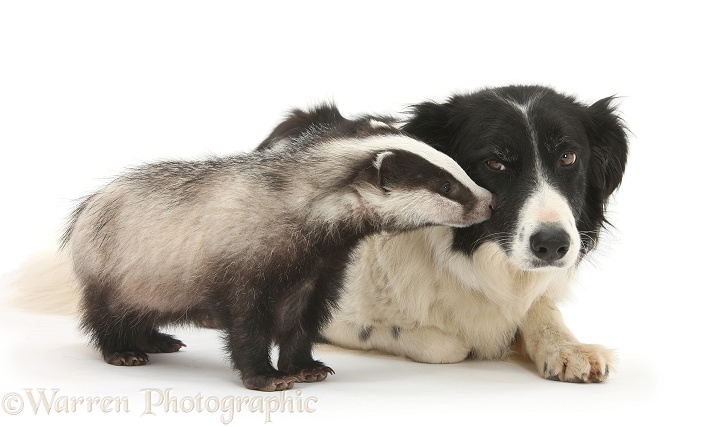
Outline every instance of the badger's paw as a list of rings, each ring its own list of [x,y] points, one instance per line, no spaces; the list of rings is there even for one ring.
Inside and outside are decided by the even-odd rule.
[[[309,383],[322,381],[326,379],[328,375],[332,375],[335,373],[333,369],[326,366],[317,367],[304,369],[296,373],[293,373],[293,376],[299,378],[299,382],[305,382]]]
[[[104,356],[105,361],[110,364],[117,366],[139,366],[146,365],[149,360],[147,354],[141,351],[133,350],[128,350],[126,351],[120,351],[111,353]]]
[[[598,345],[576,343],[578,344],[568,344],[559,346],[552,351],[545,352],[545,356],[536,361],[537,367],[544,378],[551,380],[578,383],[599,383],[604,381],[613,369],[614,356],[612,351]]]
[[[186,346],[183,342],[170,335],[154,331],[147,344],[141,347],[142,350],[147,353],[169,353],[178,352],[181,348]]]
[[[268,392],[289,390],[293,388],[294,384],[298,379],[293,376],[286,376],[278,377],[266,375],[254,375],[243,378],[243,385],[248,389]]]

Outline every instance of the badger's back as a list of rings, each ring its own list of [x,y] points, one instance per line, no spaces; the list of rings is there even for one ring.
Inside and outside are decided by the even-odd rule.
[[[64,239],[74,265],[74,270],[85,293],[109,292],[115,294],[117,303],[142,310],[180,311],[203,304],[214,283],[231,281],[235,283],[256,282],[264,278],[298,273],[281,270],[297,268],[305,258],[313,256],[315,246],[345,239],[339,229],[362,213],[351,211],[358,197],[350,187],[348,177],[356,173],[357,162],[368,162],[369,151],[353,141],[315,140],[307,139],[282,152],[275,150],[193,162],[162,162],[133,169],[83,201],[73,215]]]
[[[263,259],[257,248],[269,247],[267,243],[285,241],[288,231],[284,219],[272,214],[280,211],[292,216],[292,208],[281,205],[286,198],[278,196],[279,189],[267,184],[267,175],[262,173],[246,158],[196,162],[165,162],[137,168],[86,199],[75,214],[66,234],[66,243],[70,251],[76,274],[84,286],[118,293],[118,301],[141,308],[174,309],[200,304],[207,290],[206,286],[216,265],[236,258],[247,271]]]

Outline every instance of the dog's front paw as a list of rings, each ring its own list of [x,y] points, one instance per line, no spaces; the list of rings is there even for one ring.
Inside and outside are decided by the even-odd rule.
[[[604,381],[613,367],[613,352],[598,345],[577,343],[560,346],[553,351],[546,354],[543,361],[538,361],[537,365],[544,378],[557,381],[581,383],[598,383]]]

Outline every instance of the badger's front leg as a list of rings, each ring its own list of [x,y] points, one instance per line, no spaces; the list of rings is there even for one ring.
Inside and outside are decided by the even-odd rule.
[[[268,304],[264,302],[235,307],[231,311],[231,321],[227,333],[227,348],[229,349],[234,367],[240,371],[244,386],[250,389],[264,391],[281,391],[291,389],[297,379],[275,369],[272,365],[270,357],[270,349],[272,338],[272,321],[271,310]]]
[[[312,346],[317,340],[321,326],[329,319],[329,310],[332,300],[337,292],[335,279],[325,279],[327,280],[308,281],[287,293],[279,305],[277,313],[277,330],[275,339],[279,347],[278,369],[297,377],[299,382],[314,382],[323,381],[330,374],[334,374],[334,370],[312,357]]]
[[[309,334],[299,331],[298,333],[282,341],[280,345],[280,352],[278,362],[278,368],[283,371],[289,373],[296,378],[298,382],[314,382],[323,381],[330,374],[334,374],[334,370],[320,361],[316,360],[312,357],[312,339]]]
[[[560,312],[552,301],[547,298],[540,298],[531,307],[524,322],[519,329],[519,338],[526,354],[531,358],[541,375],[545,378],[559,381],[588,383],[593,382],[603,382],[613,368],[613,352],[599,345],[580,343],[565,326]]]

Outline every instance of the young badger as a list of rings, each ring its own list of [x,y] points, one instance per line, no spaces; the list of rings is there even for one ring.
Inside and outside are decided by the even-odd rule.
[[[198,161],[169,161],[137,167],[79,203],[62,240],[72,259],[74,272],[80,282],[82,326],[109,364],[127,366],[147,364],[149,352],[177,352],[184,344],[170,335],[159,332],[158,327],[169,324],[214,324],[225,330],[228,351],[247,388],[268,391],[290,389],[295,382],[323,381],[332,369],[312,358],[311,349],[339,293],[343,272],[354,247],[367,235],[384,231],[398,232],[434,224],[464,227],[490,218],[494,196],[474,183],[451,158],[385,124],[369,118],[329,122],[320,119],[336,108],[324,105],[311,112],[295,111],[284,124],[301,122],[306,130],[286,143],[274,137],[275,147],[242,155]],[[270,350],[273,341],[280,347],[276,370],[271,361]]]

